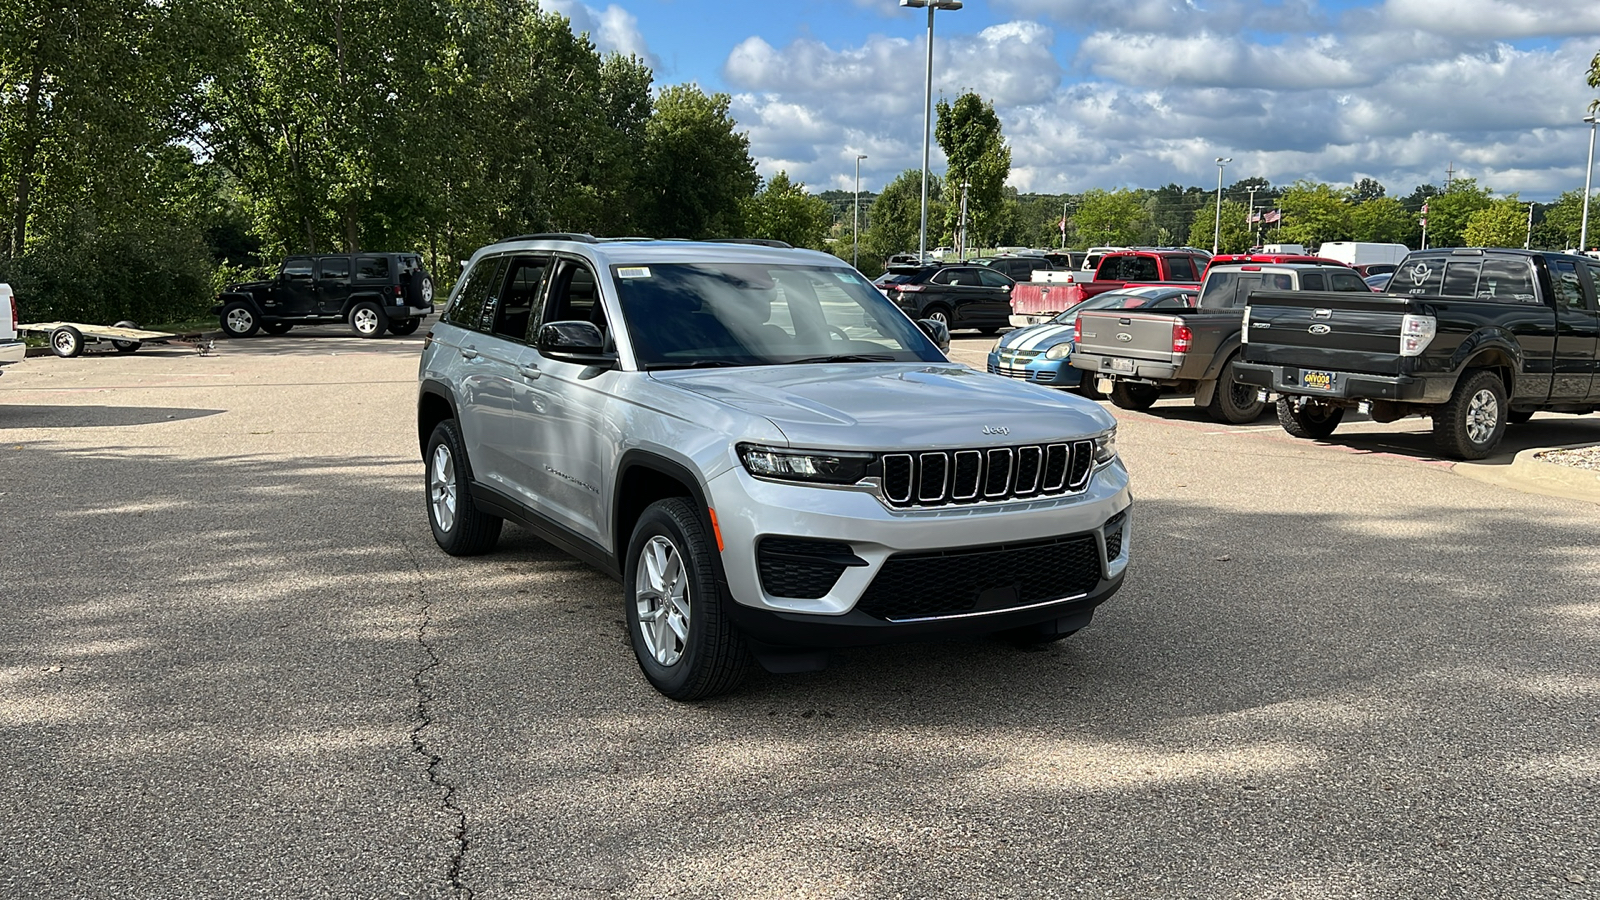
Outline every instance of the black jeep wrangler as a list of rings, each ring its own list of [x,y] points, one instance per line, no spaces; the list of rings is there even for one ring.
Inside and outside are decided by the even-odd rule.
[[[417,253],[358,253],[288,257],[273,279],[230,285],[219,297],[213,313],[219,315],[222,329],[228,337],[252,337],[259,329],[273,335],[286,334],[294,325],[347,322],[358,337],[379,337],[387,331],[399,335],[410,335],[419,328],[422,318],[433,312],[434,286]]]

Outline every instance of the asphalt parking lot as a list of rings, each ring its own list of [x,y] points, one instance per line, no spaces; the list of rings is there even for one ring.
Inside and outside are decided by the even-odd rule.
[[[626,644],[618,585],[514,528],[492,556],[458,561],[437,551],[427,527],[413,410],[419,336],[366,342],[331,327],[219,344],[214,356],[155,346],[133,355],[27,359],[0,376],[0,734],[9,760],[0,781],[13,800],[0,815],[0,894],[7,897],[948,898],[1523,898],[1596,896],[1600,882],[1600,570],[1593,502],[1532,494],[1468,477],[1432,455],[1425,422],[1348,424],[1327,445],[1290,439],[1272,420],[1226,428],[1178,399],[1121,418],[1120,446],[1135,480],[1134,558],[1126,586],[1081,634],[1040,652],[984,641],[849,651],[820,675],[753,677],[738,695],[693,706],[665,701],[641,677]],[[1509,449],[1600,441],[1600,417],[1540,416],[1513,432]],[[979,366],[991,339],[960,339],[954,355]]]

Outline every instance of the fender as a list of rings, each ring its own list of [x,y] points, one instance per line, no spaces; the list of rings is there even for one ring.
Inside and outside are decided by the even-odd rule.
[[[428,441],[434,427],[446,417],[459,421],[458,405],[451,388],[445,383],[436,379],[424,379],[419,386],[417,417],[419,452],[425,455]],[[438,416],[438,404],[441,400],[448,409],[448,416]]]
[[[1237,354],[1242,346],[1242,330],[1223,342],[1214,354],[1210,363],[1200,380],[1205,381],[1214,381],[1220,378],[1221,370],[1228,360]]]
[[[631,517],[620,514],[626,507],[622,489],[631,471],[642,469],[650,470],[669,477],[687,487],[702,520],[701,524],[707,534],[715,536],[717,532],[711,520],[709,494],[698,473],[685,464],[650,450],[632,448],[622,453],[614,481],[610,510],[612,518],[613,549],[619,572],[626,572],[626,554],[628,542],[631,537]],[[714,558],[713,563],[717,582],[723,586],[724,598],[732,599],[727,590],[727,579],[719,552]],[[628,533],[624,533],[624,524],[628,524]]]
[[[211,309],[212,315],[219,315],[225,306],[237,301],[248,304],[258,318],[265,318],[264,312],[253,293],[240,291],[241,292],[228,292],[220,293],[217,297],[217,302]]]
[[[377,305],[387,314],[391,306],[386,304],[384,295],[368,291],[358,293],[352,293],[347,299],[341,310],[341,317],[347,319],[355,306],[364,302],[371,302]]]
[[[1517,383],[1525,373],[1526,354],[1512,333],[1499,326],[1491,326],[1475,331],[1463,340],[1448,360],[1448,368],[1458,379],[1470,368],[1504,368],[1507,372],[1508,382],[1506,386],[1508,397],[1514,396]]]

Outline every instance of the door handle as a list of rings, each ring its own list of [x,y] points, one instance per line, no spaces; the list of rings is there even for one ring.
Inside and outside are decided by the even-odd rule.
[[[460,348],[460,354],[462,358],[470,360],[478,358],[479,354],[474,348]]]
[[[517,367],[519,372],[524,378],[531,380],[536,380],[542,376],[542,372],[537,366],[531,365],[522,365]]]

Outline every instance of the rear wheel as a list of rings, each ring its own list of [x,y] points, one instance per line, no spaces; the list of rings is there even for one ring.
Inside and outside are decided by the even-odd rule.
[[[1259,389],[1253,385],[1241,384],[1234,381],[1234,367],[1235,357],[1228,360],[1222,367],[1211,402],[1206,410],[1214,420],[1230,424],[1245,424],[1254,421],[1260,417],[1265,408],[1265,403],[1258,398]]]
[[[747,674],[751,657],[743,638],[727,615],[712,565],[716,549],[708,537],[697,508],[684,498],[668,498],[650,505],[641,516],[630,539],[624,580],[626,615],[630,638],[643,673],[656,689],[670,698],[685,701],[702,699],[734,690]]]
[[[412,334],[417,331],[421,323],[420,318],[409,318],[390,321],[388,328],[391,333],[398,336],[404,336]]]
[[[926,310],[922,317],[931,320],[941,323],[948,330],[953,330],[952,320],[950,311],[944,307],[940,306],[933,306]]]
[[[1297,406],[1291,398],[1283,397],[1277,401],[1276,412],[1279,423],[1287,433],[1298,438],[1309,439],[1324,439],[1331,435],[1342,421],[1345,409],[1316,401],[1309,401]]]
[[[116,352],[125,354],[135,353],[142,345],[141,341],[111,340],[111,342]],[[113,327],[119,328],[138,329],[140,325],[130,320],[123,320],[115,323]]]
[[[349,315],[349,323],[352,330],[356,335],[365,338],[377,338],[384,334],[388,326],[387,316],[379,305],[370,301],[365,301],[354,305]]]
[[[235,301],[225,305],[220,317],[221,328],[228,337],[241,338],[253,336],[259,330],[261,323],[250,305],[241,301]]]
[[[1159,397],[1160,391],[1157,386],[1117,380],[1113,385],[1110,395],[1113,404],[1122,409],[1141,411],[1149,409]]]
[[[51,331],[50,338],[50,346],[53,353],[59,357],[66,358],[78,357],[82,353],[84,346],[84,339],[81,333],[77,328],[63,324]]]
[[[1457,384],[1450,400],[1433,413],[1433,431],[1436,445],[1443,454],[1465,460],[1483,459],[1491,454],[1503,436],[1509,411],[1504,383],[1496,372],[1481,369],[1465,373]]]
[[[430,525],[437,544],[447,553],[454,556],[478,555],[493,549],[502,530],[503,520],[478,510],[471,495],[467,457],[454,419],[447,419],[434,427],[425,451],[427,502]]]
[[[293,323],[287,322],[267,322],[261,326],[263,331],[270,335],[279,336],[289,333],[293,327]]]

